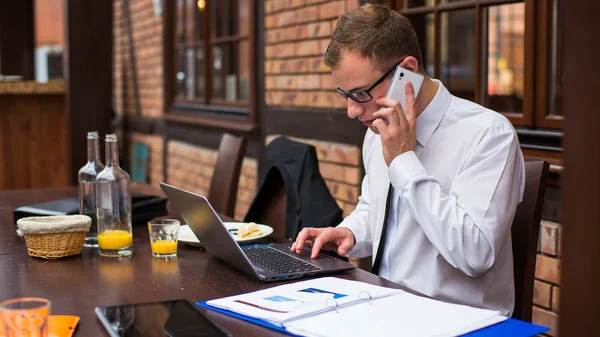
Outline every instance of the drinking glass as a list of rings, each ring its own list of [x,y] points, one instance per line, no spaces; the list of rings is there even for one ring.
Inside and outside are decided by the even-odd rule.
[[[18,298],[6,300],[0,303],[0,336],[2,332],[8,337],[48,337],[48,320],[50,313],[50,303],[47,299],[39,298],[27,297],[25,298]]]
[[[178,233],[180,222],[174,219],[161,219],[159,220],[153,220],[148,222],[148,226],[152,255],[155,257],[168,258],[177,257]]]

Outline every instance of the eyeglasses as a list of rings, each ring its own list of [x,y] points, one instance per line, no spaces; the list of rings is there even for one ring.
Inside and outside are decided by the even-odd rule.
[[[370,92],[388,77],[404,59],[404,58],[399,61],[381,77],[372,85],[369,88],[365,89],[354,90],[349,92],[346,92],[340,89],[339,87],[336,89],[339,94],[346,99],[350,98],[351,99],[358,103],[366,103],[372,100],[373,98]]]

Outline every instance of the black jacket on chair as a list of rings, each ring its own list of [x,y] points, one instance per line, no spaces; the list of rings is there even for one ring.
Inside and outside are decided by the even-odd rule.
[[[249,208],[244,221],[251,221],[260,217],[258,213],[262,210],[260,201],[270,197],[265,191],[272,190],[266,187],[272,184],[280,184],[282,179],[285,185],[287,203],[286,208],[286,224],[285,237],[293,240],[303,227],[335,227],[343,220],[343,213],[329,191],[319,171],[317,155],[315,147],[311,145],[294,141],[284,137],[279,137],[272,141],[265,149],[265,170],[266,174],[256,195]]]

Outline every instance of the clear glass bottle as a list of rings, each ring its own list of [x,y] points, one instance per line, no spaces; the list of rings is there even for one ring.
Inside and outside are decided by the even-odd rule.
[[[85,238],[84,246],[89,247],[97,247],[97,202],[96,187],[97,183],[96,178],[97,174],[106,167],[101,162],[99,148],[99,136],[97,131],[87,132],[87,163],[79,170],[78,177],[79,192],[80,210],[80,214],[91,216],[92,222],[90,229]]]
[[[108,134],[105,139],[106,153],[106,168],[97,175],[97,198],[98,206],[97,210],[98,224],[98,244],[99,252],[100,256],[119,257],[130,256],[133,252],[132,238],[131,197],[131,180],[129,174],[119,167],[117,135],[113,134]]]

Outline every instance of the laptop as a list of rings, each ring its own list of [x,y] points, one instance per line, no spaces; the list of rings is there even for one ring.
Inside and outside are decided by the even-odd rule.
[[[174,206],[200,241],[207,252],[238,269],[265,282],[269,282],[337,272],[348,270],[356,267],[352,264],[325,254],[321,254],[315,259],[310,258],[310,249],[305,246],[301,254],[290,252],[291,243],[281,244],[255,245],[240,246],[231,235],[216,212],[205,197],[161,182],[160,186]]]

